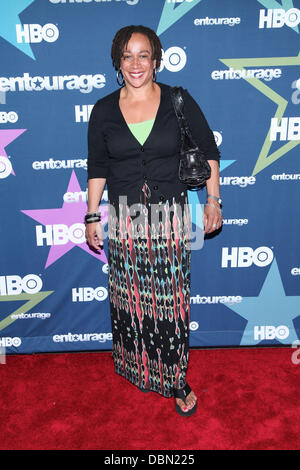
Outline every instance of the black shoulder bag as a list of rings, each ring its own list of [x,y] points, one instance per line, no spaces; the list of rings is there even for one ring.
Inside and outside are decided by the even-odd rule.
[[[203,185],[204,187],[206,180],[211,176],[211,168],[205,157],[204,153],[198,147],[193,138],[187,121],[184,115],[184,103],[182,91],[182,87],[171,87],[170,89],[173,105],[178,121],[181,133],[181,144],[179,170],[179,178],[181,182],[187,185],[189,189],[199,190]]]

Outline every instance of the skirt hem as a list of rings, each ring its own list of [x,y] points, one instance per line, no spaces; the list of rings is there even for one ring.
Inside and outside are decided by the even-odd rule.
[[[130,383],[137,387],[137,388],[141,388],[148,391],[155,392],[164,397],[165,398],[174,398],[173,391],[168,390],[167,392],[166,389],[162,392],[161,389],[159,389],[152,387],[142,387],[144,386],[138,384],[134,378],[135,377],[129,377],[120,371],[115,366],[115,373],[120,376],[122,377]]]

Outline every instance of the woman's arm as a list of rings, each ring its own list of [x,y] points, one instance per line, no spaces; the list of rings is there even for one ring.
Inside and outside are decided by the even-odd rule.
[[[90,178],[88,181],[88,212],[97,212],[99,207],[100,202],[103,194],[106,182],[106,178]]]
[[[88,133],[88,212],[98,212],[99,206],[105,186],[109,167],[109,161],[103,131],[105,120],[105,113],[102,108],[102,100],[98,100],[94,106],[89,120]],[[103,244],[102,228],[101,223],[95,221],[94,223],[86,224],[86,236],[87,242],[91,248],[98,250],[102,248]]]
[[[203,217],[204,229],[204,233],[210,233],[220,228],[222,224],[222,215],[219,203],[212,198],[208,198],[207,201],[210,204],[205,206]],[[220,197],[219,182],[219,162],[215,160],[207,160],[211,168],[211,174],[210,178],[206,182],[207,194],[215,196],[219,198]]]
[[[106,182],[106,178],[92,178],[88,180],[88,212],[97,212],[99,207],[100,202],[102,197]],[[86,237],[88,245],[98,251],[103,245],[103,241],[101,221],[92,223],[86,224]]]

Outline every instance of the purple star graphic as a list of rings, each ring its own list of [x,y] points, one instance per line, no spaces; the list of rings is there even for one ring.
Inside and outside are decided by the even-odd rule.
[[[64,230],[64,235],[57,237],[62,240],[57,244],[52,244],[48,256],[46,263],[45,268],[49,267],[53,263],[76,246],[82,249],[91,255],[95,257],[104,263],[107,263],[107,258],[103,249],[99,255],[92,251],[88,246],[86,241],[79,243],[84,237],[85,227],[83,223],[85,215],[87,211],[87,205],[84,201],[70,203],[64,202],[62,208],[52,209],[30,210],[22,210],[22,212],[45,226],[57,226],[61,224],[58,229]],[[73,169],[67,190],[67,192],[81,192],[81,189],[74,170]],[[107,223],[108,215],[108,205],[102,205],[99,209],[103,225]],[[72,241],[68,238],[66,241],[66,230],[71,230]],[[75,242],[77,238],[78,243]]]
[[[9,129],[7,130],[0,130],[0,156],[5,157],[8,159],[8,157],[5,151],[5,147],[8,145],[18,137],[24,132],[27,130],[25,129]],[[15,174],[14,172],[12,168],[11,172],[14,176]],[[4,170],[0,168],[0,172]]]

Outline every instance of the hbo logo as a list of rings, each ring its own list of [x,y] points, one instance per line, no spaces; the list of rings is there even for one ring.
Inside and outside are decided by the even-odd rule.
[[[221,133],[217,131],[213,131],[214,136],[216,144],[219,147],[221,145],[222,141],[222,135]]]
[[[271,118],[270,135],[270,141],[277,141],[277,134],[279,134],[281,141],[286,140],[300,140],[300,117],[292,117],[288,118],[286,117],[281,119],[280,124],[277,123],[279,122],[278,118]]]
[[[14,338],[8,337],[4,337],[0,338],[0,347],[4,347],[2,348],[9,347],[18,347],[20,346],[22,342],[20,338],[18,337],[12,337]]]
[[[172,47],[168,49],[164,52],[162,49],[162,58],[161,65],[159,71],[160,73],[164,68],[165,67],[168,71],[173,72],[177,72],[183,69],[186,64],[187,59],[185,51],[182,48],[178,47]]]
[[[106,299],[108,295],[108,293],[107,289],[101,286],[94,289],[90,287],[80,288],[77,289],[75,288],[72,289],[72,301],[75,302],[84,302],[96,300],[98,301],[102,301]]]
[[[40,291],[42,287],[42,281],[39,276],[33,274],[29,274],[21,278],[20,276],[16,275],[0,276],[0,295],[18,295],[24,292],[30,294],[34,294]]]
[[[271,9],[265,10],[261,9],[259,19],[259,28],[280,28],[286,25],[292,28],[296,27],[300,22],[300,10],[296,8],[292,8],[286,11],[283,9]]]
[[[254,339],[257,340],[265,340],[265,339],[269,340],[274,339],[283,340],[289,337],[289,329],[286,325],[282,325],[277,327],[271,326],[255,326],[254,329]]]
[[[69,227],[65,224],[45,225],[45,231],[43,230],[43,226],[36,226],[36,234],[37,246],[43,246],[45,240],[47,245],[64,245],[70,242],[76,244],[80,244],[85,242],[85,228],[84,224],[80,223],[76,223]]]
[[[192,331],[196,331],[199,327],[199,323],[195,321],[191,321],[193,322],[190,322],[190,330]]]
[[[240,267],[248,267],[254,264],[259,267],[263,267],[268,265],[272,262],[274,255],[271,249],[268,247],[263,246],[258,248],[254,250],[250,247],[232,247],[231,252],[230,252],[228,247],[222,247],[222,268],[227,268],[229,264],[231,268]]]
[[[0,112],[0,123],[14,123],[18,121],[18,114],[15,112],[11,111],[7,113],[5,112]]]
[[[43,40],[47,42],[54,42],[58,39],[59,31],[57,27],[53,24],[50,23],[43,26],[36,24],[24,24],[23,27],[19,24],[16,25],[16,34],[18,43],[39,43]]]
[[[3,179],[7,177],[11,174],[12,170],[12,166],[8,158],[3,156],[0,156],[0,179]]]

